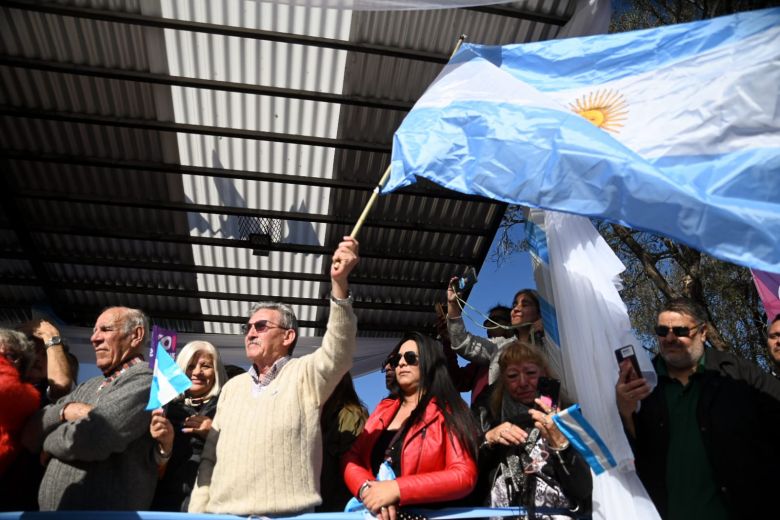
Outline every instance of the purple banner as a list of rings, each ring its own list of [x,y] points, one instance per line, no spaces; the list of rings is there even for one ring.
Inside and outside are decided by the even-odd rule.
[[[152,339],[149,351],[149,367],[154,370],[154,368],[158,343],[174,360],[176,357],[177,335],[176,331],[164,329],[155,325],[152,329]]]
[[[751,269],[754,281],[768,318],[769,323],[780,313],[780,274],[772,273]]]

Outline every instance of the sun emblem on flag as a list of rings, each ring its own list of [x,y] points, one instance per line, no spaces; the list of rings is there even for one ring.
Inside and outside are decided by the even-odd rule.
[[[605,90],[599,90],[583,96],[568,106],[572,111],[580,115],[598,127],[616,134],[622,126],[627,117],[628,111],[627,103],[625,97],[615,90],[607,89]]]

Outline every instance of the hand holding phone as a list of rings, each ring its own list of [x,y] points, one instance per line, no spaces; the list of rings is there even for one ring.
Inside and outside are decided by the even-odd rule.
[[[618,365],[620,365],[627,360],[631,363],[632,372],[628,375],[627,382],[643,377],[633,345],[626,345],[615,350],[615,353]]]
[[[477,277],[476,272],[473,266],[471,266],[466,268],[466,269],[461,277],[457,278],[453,284],[456,292],[461,295],[466,291],[472,287],[477,281]]]
[[[543,376],[538,378],[537,389],[537,398],[541,399],[547,407],[558,410],[560,389],[561,385],[559,380]]]

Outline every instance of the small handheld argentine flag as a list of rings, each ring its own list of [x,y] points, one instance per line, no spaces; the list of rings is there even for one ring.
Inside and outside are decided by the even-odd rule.
[[[606,445],[593,426],[584,418],[579,404],[574,404],[568,408],[555,414],[552,418],[558,428],[570,442],[573,447],[584,457],[596,475],[616,466],[616,461]]]
[[[188,389],[192,386],[192,382],[176,363],[172,357],[168,354],[160,343],[157,344],[156,357],[149,401],[145,410],[153,410],[161,407],[169,402]]]

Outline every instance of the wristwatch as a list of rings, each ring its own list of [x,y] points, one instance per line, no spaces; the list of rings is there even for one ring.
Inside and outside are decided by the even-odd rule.
[[[350,306],[353,302],[353,297],[351,291],[348,291],[347,297],[342,299],[341,299],[334,297],[332,293],[330,295],[330,300],[338,305],[343,305],[350,304]]]
[[[45,344],[47,348],[50,347],[58,345],[63,345],[63,341],[61,337],[59,336],[53,336],[53,337],[46,341]]]

